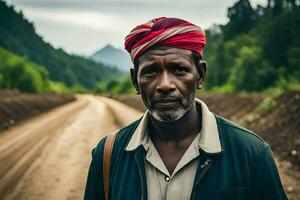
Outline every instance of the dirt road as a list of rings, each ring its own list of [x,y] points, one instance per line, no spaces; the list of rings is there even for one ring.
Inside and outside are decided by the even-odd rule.
[[[138,118],[141,114],[135,110],[114,100],[99,97],[89,96],[79,96],[77,101],[58,108],[29,120],[0,134],[0,199],[16,199],[21,200],[28,199],[32,200],[39,199],[48,200],[53,199],[82,199],[85,185],[85,181],[91,157],[91,150],[104,135],[115,130],[121,125],[126,124]],[[127,116],[116,116],[116,109],[122,111]]]

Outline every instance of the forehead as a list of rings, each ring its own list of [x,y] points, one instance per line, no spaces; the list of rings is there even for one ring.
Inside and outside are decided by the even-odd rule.
[[[188,62],[193,63],[192,55],[192,51],[190,50],[176,48],[163,46],[158,46],[160,47],[153,48],[148,50],[142,54],[139,58],[139,62],[140,66],[148,63],[161,62],[159,61],[168,62]]]

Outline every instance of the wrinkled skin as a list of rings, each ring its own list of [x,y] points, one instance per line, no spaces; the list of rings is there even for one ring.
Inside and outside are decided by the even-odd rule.
[[[189,50],[167,47],[159,47],[148,50],[139,57],[139,64],[138,69],[132,73],[132,79],[137,91],[141,94],[144,103],[149,110],[151,115],[157,120],[166,122],[175,121],[183,117],[195,104],[195,92],[197,88],[201,88],[202,86],[206,71],[206,63],[202,62],[202,70],[198,71],[195,66],[191,51]]]

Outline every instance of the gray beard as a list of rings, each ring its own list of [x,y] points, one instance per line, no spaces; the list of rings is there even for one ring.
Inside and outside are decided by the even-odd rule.
[[[178,120],[184,116],[192,107],[194,98],[191,98],[190,102],[186,102],[187,106],[185,107],[179,107],[175,109],[161,112],[154,109],[155,110],[149,110],[149,112],[157,121],[164,122],[170,122]]]

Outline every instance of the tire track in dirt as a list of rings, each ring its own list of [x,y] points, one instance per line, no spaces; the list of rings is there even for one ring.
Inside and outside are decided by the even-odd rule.
[[[136,119],[140,118],[141,117],[143,113],[139,112],[139,111],[116,100],[104,97],[98,97],[99,100],[105,103],[112,114],[114,118],[116,124],[120,126],[121,127],[129,124]]]
[[[100,97],[96,98],[93,96],[79,96],[77,101],[60,107],[22,123],[0,134],[0,199],[47,199],[82,199],[84,190],[87,173],[91,158],[91,150],[105,134],[116,130],[122,125],[127,124],[138,118],[141,114],[133,109],[116,101]],[[116,115],[121,110],[123,114]]]
[[[34,118],[33,120],[29,120],[1,134],[0,141],[0,161],[1,165],[0,170],[0,198],[12,193],[14,187],[35,159],[37,157],[41,154],[42,150],[57,132],[49,130],[55,127],[62,127],[67,125],[73,113],[85,107],[87,104],[87,100],[79,100],[63,107],[60,107],[42,115]],[[55,118],[60,119],[62,120],[55,120]]]

